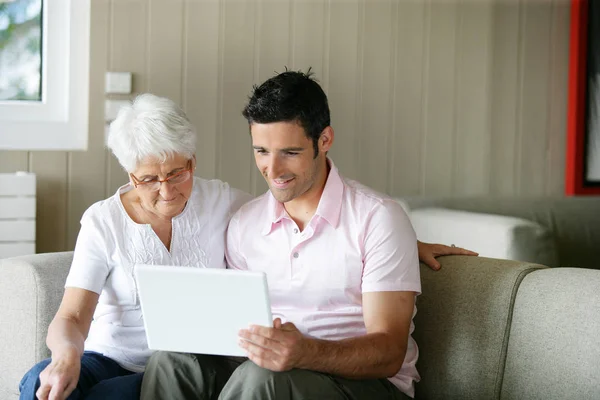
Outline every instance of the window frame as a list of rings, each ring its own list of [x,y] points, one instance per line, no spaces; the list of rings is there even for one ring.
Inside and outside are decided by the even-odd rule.
[[[89,82],[90,34],[90,0],[42,0],[42,101],[0,101],[0,150],[86,150],[88,145]]]

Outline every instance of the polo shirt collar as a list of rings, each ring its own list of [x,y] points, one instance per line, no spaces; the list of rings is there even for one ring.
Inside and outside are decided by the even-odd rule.
[[[328,158],[327,160],[330,170],[324,189],[315,214],[326,221],[335,228],[338,226],[340,216],[344,187],[344,183],[337,168],[334,164],[332,160]],[[269,189],[267,196],[267,217],[261,233],[265,236],[271,233],[275,225],[279,223],[282,219],[289,217],[282,203],[276,200]]]

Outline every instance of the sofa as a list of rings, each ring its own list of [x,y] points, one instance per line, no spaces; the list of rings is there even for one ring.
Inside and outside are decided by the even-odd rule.
[[[600,271],[580,268],[549,268],[536,264],[479,257],[450,256],[440,258],[442,269],[436,272],[422,265],[422,294],[418,297],[414,336],[420,350],[418,369],[422,378],[417,386],[416,397],[420,399],[545,399],[600,399]],[[21,377],[33,364],[49,355],[45,342],[47,327],[59,305],[73,253],[68,252],[34,255],[0,260],[0,345],[0,400],[18,399],[18,383]]]
[[[594,245],[600,245],[600,200],[574,199],[527,202],[509,200],[496,202],[486,199],[445,200],[411,199],[407,202],[411,208],[462,206],[469,211],[484,212],[504,211],[504,215],[520,214],[541,222],[555,238],[559,263],[569,266],[580,265],[586,268],[561,267],[551,268],[531,262],[460,256],[441,257],[442,270],[435,272],[421,265],[422,294],[418,297],[414,336],[420,351],[418,367],[422,380],[416,385],[416,399],[600,399],[600,270],[600,261],[594,259]],[[47,328],[60,303],[64,284],[72,258],[72,251],[24,256],[0,261],[0,400],[18,399],[18,382],[29,367],[49,355],[45,342]]]

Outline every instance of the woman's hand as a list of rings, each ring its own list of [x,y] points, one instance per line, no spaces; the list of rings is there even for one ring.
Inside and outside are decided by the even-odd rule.
[[[433,244],[417,241],[418,247],[419,260],[427,265],[432,269],[437,271],[441,268],[441,264],[436,259],[436,257],[448,255],[458,255],[477,256],[478,253],[459,247],[442,245],[443,244]]]
[[[77,386],[81,368],[81,356],[84,351],[84,343],[89,331],[94,312],[99,298],[99,294],[81,288],[67,287],[58,311],[48,329],[48,334],[46,342],[52,354],[52,362],[40,373],[40,388],[36,393],[37,399],[48,400],[58,400],[66,399]]]
[[[81,357],[75,348],[66,351],[59,356],[53,357],[51,363],[41,372],[39,377],[40,381],[40,386],[36,394],[37,398],[41,400],[64,400],[71,394],[76,387],[78,382],[81,368]]]

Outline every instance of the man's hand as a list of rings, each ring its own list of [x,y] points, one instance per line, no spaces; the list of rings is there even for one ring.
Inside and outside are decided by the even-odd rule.
[[[246,351],[248,358],[260,367],[274,371],[287,371],[299,367],[302,358],[306,356],[306,339],[293,323],[288,323],[282,324],[280,318],[274,320],[274,328],[253,325],[248,329],[240,330],[239,334],[240,338],[239,345]]]
[[[80,357],[76,351],[71,351],[62,356],[52,359],[51,363],[41,372],[39,377],[40,381],[40,386],[36,393],[36,397],[41,400],[64,400],[71,394],[76,387],[79,379],[81,364]]]
[[[441,264],[436,259],[436,257],[450,255],[457,255],[478,256],[478,253],[463,248],[443,245],[441,244],[433,244],[417,241],[418,247],[419,260],[427,265],[432,269],[437,271],[441,268]]]

